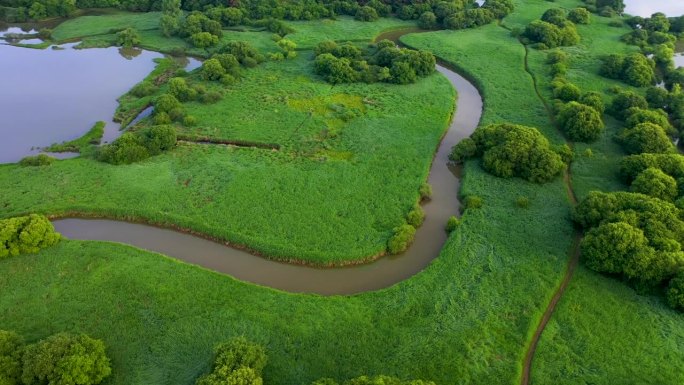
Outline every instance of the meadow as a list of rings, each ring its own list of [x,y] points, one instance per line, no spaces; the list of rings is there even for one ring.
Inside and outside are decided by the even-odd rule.
[[[570,215],[572,206],[562,177],[543,185],[490,176],[476,160],[465,163],[460,196],[481,196],[484,207],[466,210],[459,226],[450,236],[439,257],[420,274],[384,290],[345,297],[289,294],[251,284],[121,244],[67,240],[39,254],[0,260],[0,298],[0,329],[13,329],[33,340],[64,330],[83,332],[106,341],[115,370],[108,384],[190,384],[208,368],[213,344],[241,334],[267,347],[270,360],[263,376],[266,384],[305,384],[324,376],[341,380],[364,374],[383,374],[432,380],[439,384],[519,384],[525,352],[540,318],[565,271],[574,233]],[[196,127],[179,127],[181,133],[221,139],[278,143],[281,151],[184,143],[173,151],[130,166],[111,166],[83,157],[40,168],[0,165],[0,216],[6,217],[35,211],[55,215],[82,213],[180,226],[249,247],[273,258],[297,257],[316,264],[343,263],[383,252],[390,233],[416,201],[435,147],[453,109],[454,92],[445,78],[435,74],[413,85],[349,85],[332,87],[310,75],[310,48],[324,38],[366,40],[383,31],[411,24],[395,19],[363,24],[345,17],[322,28],[315,22],[290,23],[297,31],[290,36],[300,47],[298,59],[247,69],[241,82],[231,87],[216,105],[186,104],[187,112],[199,119]],[[532,372],[532,384],[681,383],[684,328],[680,316],[654,297],[639,295],[619,281],[598,275],[580,266],[540,341]],[[578,5],[574,0],[516,1],[517,10],[500,24],[462,31],[440,31],[403,36],[402,43],[429,51],[476,83],[486,101],[481,124],[508,122],[536,127],[555,144],[564,143],[539,95],[550,104],[549,76],[544,52],[527,51],[506,28],[518,28],[539,17],[549,7]],[[577,146],[571,171],[573,188],[580,198],[593,189],[624,189],[613,173],[621,151],[609,137],[619,126],[609,120],[609,131],[598,143]],[[595,75],[597,56],[609,51],[624,28],[609,27],[606,20],[594,17],[594,24],[578,28],[582,36],[601,32],[601,39],[586,39],[576,48],[568,77],[583,89],[606,90],[614,82]],[[81,36],[100,27],[75,19],[63,25],[62,38]],[[143,31],[143,40],[162,51],[186,42],[162,38],[156,30]],[[244,36],[260,48],[275,47],[265,32],[232,32],[226,36]],[[337,114],[352,108],[361,114],[347,122]],[[515,204],[519,196],[530,200],[527,209]]]

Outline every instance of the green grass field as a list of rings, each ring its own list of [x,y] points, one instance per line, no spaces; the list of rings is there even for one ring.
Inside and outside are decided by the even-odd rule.
[[[564,271],[573,234],[568,196],[561,178],[540,186],[520,180],[492,177],[473,160],[465,165],[461,194],[482,196],[484,207],[468,211],[438,257],[425,271],[386,290],[347,297],[325,297],[289,294],[251,285],[152,253],[113,243],[66,241],[37,255],[0,260],[0,302],[0,329],[13,329],[33,340],[64,330],[86,333],[106,341],[115,371],[108,384],[189,384],[208,367],[213,344],[241,334],[267,347],[270,361],[263,376],[266,384],[306,384],[319,377],[348,378],[374,373],[433,380],[440,384],[519,384],[522,361],[532,333]],[[291,62],[265,64],[252,70],[213,107],[190,103],[186,110],[199,119],[196,128],[182,128],[184,134],[279,143],[282,151],[184,144],[171,152],[131,166],[110,166],[85,158],[61,161],[45,168],[0,167],[0,217],[34,211],[57,214],[73,211],[175,224],[246,245],[275,257],[296,256],[317,262],[337,262],[381,252],[391,231],[416,201],[436,144],[453,106],[453,90],[439,74],[410,86],[374,85],[331,86],[311,79],[308,50]],[[656,298],[640,296],[623,284],[580,267],[539,344],[532,374],[534,384],[672,384],[682,382],[684,322]],[[536,126],[556,144],[564,142],[536,93],[532,77],[525,70],[526,50],[503,26],[491,25],[472,30],[435,32],[405,36],[402,41],[413,47],[428,49],[472,78],[486,98],[482,124],[508,122]],[[620,151],[608,136],[591,146],[579,146],[572,170],[574,188],[580,197],[593,189],[622,189],[612,174]],[[394,19],[364,24],[345,18],[337,22],[292,23],[297,32],[290,36],[304,49],[324,38],[370,40],[376,33],[408,24]],[[584,89],[605,89],[612,82],[595,76],[596,56],[608,51],[620,32],[595,17],[595,25],[579,28],[582,34],[605,32],[606,36],[570,49],[578,51],[568,76]],[[518,10],[503,22],[507,27],[521,27],[553,6],[575,6],[575,0],[517,1]],[[549,98],[548,75],[543,53],[531,50],[527,59],[542,96]],[[183,41],[163,40],[156,30],[143,33],[152,46],[165,50]],[[352,107],[363,113],[349,122],[341,122],[335,112]],[[271,46],[266,33],[250,32],[248,39],[261,48]],[[62,36],[73,36],[96,27],[75,21]],[[530,199],[529,209],[514,204],[521,195]],[[594,156],[582,155],[590,147]]]

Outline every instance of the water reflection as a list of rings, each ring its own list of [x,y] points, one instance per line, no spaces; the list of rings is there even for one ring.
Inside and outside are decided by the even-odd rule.
[[[118,51],[121,56],[128,60],[132,60],[133,58],[137,57],[142,54],[143,50],[135,47],[120,47]]]
[[[119,125],[111,121],[117,105],[116,99],[151,72],[155,65],[152,59],[162,57],[159,53],[139,51],[127,60],[123,59],[118,48],[77,50],[71,49],[72,43],[63,50],[41,50],[20,48],[7,45],[0,45],[0,72],[3,86],[0,92],[0,114],[2,121],[0,128],[0,163],[15,162],[27,155],[38,153],[38,148],[77,138],[87,131],[97,121],[106,121],[105,140],[111,140],[119,135]]]

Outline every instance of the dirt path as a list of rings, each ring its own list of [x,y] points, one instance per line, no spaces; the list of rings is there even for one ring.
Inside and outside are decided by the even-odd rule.
[[[568,261],[563,278],[553,295],[536,327],[532,337],[527,348],[523,363],[520,385],[529,385],[533,361],[540,338],[555,310],[558,303],[565,292],[573,276],[579,262],[580,250],[579,245],[583,235],[578,230],[574,230],[574,238],[568,256]],[[528,61],[529,49],[526,45],[523,45],[525,51],[524,68],[531,78],[534,86],[535,92],[547,111],[551,123],[556,129],[560,131],[556,123],[552,109],[542,95],[539,89],[537,79],[533,72],[530,70]],[[570,204],[574,207],[578,202],[572,186],[571,169],[571,165],[568,165],[563,178]],[[572,143],[566,138],[567,144],[572,147]],[[500,26],[507,29],[504,25]]]

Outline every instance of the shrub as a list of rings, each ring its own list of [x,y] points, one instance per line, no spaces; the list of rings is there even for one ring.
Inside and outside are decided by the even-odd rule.
[[[220,54],[216,54],[212,56],[212,59],[218,60],[225,72],[237,78],[240,74],[240,63],[236,57],[232,54],[226,53],[222,53]]]
[[[618,139],[629,154],[652,153],[668,153],[676,151],[674,146],[663,128],[652,123],[641,123],[632,128],[625,129],[618,138]]]
[[[530,203],[528,198],[523,196],[519,196],[516,200],[515,203],[517,207],[522,208],[529,208]]]
[[[207,60],[202,64],[201,69],[200,76],[205,80],[219,80],[226,72],[220,61],[217,59],[213,58]]]
[[[668,304],[673,308],[684,312],[684,271],[680,271],[669,283],[666,294]]]
[[[182,105],[178,99],[174,96],[170,94],[161,94],[154,102],[154,112],[156,113],[163,112],[170,113],[175,110],[182,108]]]
[[[136,29],[130,28],[126,28],[116,34],[117,41],[117,45],[124,47],[131,47],[139,45],[141,41],[138,33]]]
[[[0,330],[0,384],[7,385],[17,385],[21,384],[22,361],[21,361],[24,349],[24,341],[19,335],[13,332],[9,331]]]
[[[582,95],[579,100],[580,103],[591,107],[595,110],[601,115],[605,112],[605,105],[602,97],[600,93],[591,91]]]
[[[126,132],[109,145],[102,146],[99,151],[97,157],[100,161],[116,165],[123,164],[128,164],[143,160],[149,157],[149,153],[143,144],[140,137],[132,133]]]
[[[648,103],[644,97],[632,91],[620,91],[614,99],[611,105],[610,111],[612,115],[621,120],[625,120],[629,114],[629,110],[632,108],[648,109]]]
[[[532,182],[542,183],[550,180],[561,172],[565,165],[560,155],[552,149],[547,139],[535,128],[509,124],[496,124],[478,128],[471,137],[472,141],[464,140],[457,144],[452,151],[452,158],[457,159],[470,154],[474,156],[482,156],[484,169],[493,174],[500,177],[510,177],[517,176]],[[473,143],[475,148],[472,152]]]
[[[420,17],[419,16],[418,24],[420,28],[425,29],[434,29],[437,25],[437,19],[434,13],[429,11],[425,11],[427,12],[422,13]]]
[[[169,150],[175,147],[177,140],[176,130],[170,126],[154,126],[139,133],[142,138],[143,143],[149,154],[153,156]]]
[[[415,228],[417,228],[421,226],[425,218],[425,214],[423,208],[418,204],[407,214],[407,223]]]
[[[355,19],[357,20],[364,21],[374,21],[378,19],[379,17],[377,12],[376,9],[369,6],[361,6],[357,11],[355,15]]]
[[[471,138],[465,138],[452,148],[452,150],[449,156],[450,160],[455,162],[460,163],[470,158],[477,156],[478,152],[478,146],[476,142]]]
[[[571,10],[568,14],[568,19],[573,22],[577,24],[590,24],[591,18],[591,13],[587,9],[583,8],[576,8]]]
[[[676,179],[684,178],[684,156],[677,154],[655,154],[645,153],[643,154],[633,155],[622,158],[620,165],[620,174],[625,182],[630,183],[642,172],[649,168],[657,168]]]
[[[446,225],[445,228],[446,232],[450,234],[451,233],[457,229],[460,224],[460,219],[454,216],[451,216],[448,220]]]
[[[464,205],[465,209],[477,209],[481,208],[484,204],[484,202],[482,198],[478,196],[474,195],[470,195],[466,197],[464,201]]]
[[[655,168],[648,168],[640,173],[633,182],[631,186],[632,191],[668,201],[674,201],[678,193],[677,184],[674,178],[668,175],[659,169]]]
[[[45,154],[37,154],[39,155],[25,157],[20,160],[19,165],[26,167],[47,166],[52,164],[56,159]]]
[[[243,41],[231,41],[226,43],[219,49],[219,53],[226,53],[231,54],[243,65],[247,67],[254,67],[265,60],[264,56],[260,54],[257,50],[248,43]]]
[[[172,78],[168,81],[169,93],[180,101],[190,101],[195,99],[197,95],[196,91],[188,86],[184,78],[176,77]]]
[[[565,24],[566,20],[566,13],[564,9],[558,8],[551,8],[546,10],[542,16],[541,20],[561,27]]]
[[[60,333],[45,339],[34,345],[30,345],[25,349],[22,379],[25,384],[34,383],[66,384],[83,385],[98,384],[111,374],[110,362],[105,353],[105,347],[103,342],[84,335],[73,335],[65,333]]]
[[[140,98],[154,94],[158,89],[157,85],[156,87],[151,81],[146,80],[139,83],[131,89],[130,93],[136,97]]]
[[[652,123],[661,127],[669,134],[675,134],[675,131],[669,121],[667,113],[662,110],[649,110],[635,107],[628,110],[627,114],[626,125],[629,127],[634,127],[643,123]]]
[[[575,85],[571,83],[567,82],[559,83],[557,87],[554,87],[553,94],[554,92],[554,97],[563,101],[568,102],[572,101],[576,101],[581,97],[581,92],[579,88]]]
[[[573,141],[592,142],[596,140],[603,134],[605,126],[598,111],[593,108],[583,104],[575,102],[571,102],[562,107],[558,115],[558,120],[559,124],[568,137]]]
[[[218,345],[215,350],[215,358],[212,368],[212,372],[199,378],[196,385],[220,385],[225,384],[258,385],[262,384],[261,374],[267,362],[267,358],[266,353],[263,347],[249,341],[243,337],[237,337],[228,342]]]
[[[0,219],[0,259],[11,256],[16,256],[21,254],[36,253],[42,249],[52,246],[59,242],[61,238],[60,234],[55,231],[51,222],[45,216],[34,214],[30,215],[5,219]]]
[[[431,185],[427,183],[423,183],[420,188],[419,190],[420,198],[421,201],[426,201],[431,199],[432,193],[432,189]]]
[[[415,237],[416,229],[412,226],[408,224],[405,224],[398,227],[394,228],[393,232],[393,236],[389,239],[388,244],[388,250],[390,254],[399,254],[405,251],[412,243]]]
[[[600,70],[600,75],[614,79],[619,79],[627,83],[636,87],[643,87],[652,84],[655,78],[654,69],[654,62],[640,53],[634,53],[626,56],[615,54],[609,55],[603,59],[603,63]]]

